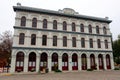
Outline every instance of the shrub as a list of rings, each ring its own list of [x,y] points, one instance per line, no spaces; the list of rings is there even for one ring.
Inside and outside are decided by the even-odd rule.
[[[114,68],[114,70],[120,70],[119,68]]]
[[[54,71],[56,72],[62,72],[62,71],[58,69],[56,70]]]
[[[93,69],[87,69],[87,71],[93,71]]]
[[[35,72],[35,68],[33,68],[32,67],[31,72]]]

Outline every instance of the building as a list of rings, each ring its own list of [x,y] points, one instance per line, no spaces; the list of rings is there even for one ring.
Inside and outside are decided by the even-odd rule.
[[[107,19],[109,18],[101,18],[89,16],[81,15],[77,12],[72,9],[68,8],[65,8],[62,10],[55,11],[36,8],[31,7],[21,6],[21,4],[16,5],[18,6],[13,6],[13,8],[16,14],[15,21],[14,31],[13,48],[12,53],[11,68],[10,72],[20,71],[27,72],[33,70],[37,71],[45,69],[43,68],[48,68],[50,72],[56,69],[59,69],[63,71],[67,71],[78,70],[78,71],[92,68],[93,69],[101,70],[105,69],[106,70],[110,69],[114,69],[113,58],[112,48],[111,43],[112,43],[111,38],[112,37],[109,26],[109,24],[112,21]]]

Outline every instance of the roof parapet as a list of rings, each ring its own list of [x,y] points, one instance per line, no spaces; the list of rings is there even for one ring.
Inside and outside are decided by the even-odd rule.
[[[59,9],[58,12],[68,14],[74,14],[72,15],[80,14],[73,9],[69,8],[64,8],[63,10]]]
[[[18,1],[17,6],[21,6],[21,2],[20,4]]]

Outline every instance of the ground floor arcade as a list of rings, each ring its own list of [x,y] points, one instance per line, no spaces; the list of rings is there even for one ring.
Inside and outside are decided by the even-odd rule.
[[[49,50],[50,51],[43,50],[39,51],[35,50],[13,50],[12,55],[11,66],[11,70],[9,71],[14,72],[15,72],[19,70],[25,72],[31,71],[34,70],[37,72],[40,70],[44,70],[42,69],[47,68],[50,70],[48,71],[54,71],[52,70],[58,69],[64,71],[80,70],[84,70],[91,69],[101,70],[106,69],[104,70],[110,69],[114,69],[113,60],[113,56],[111,52],[99,52],[101,51],[97,52],[98,51],[94,52],[90,52],[84,51],[85,52],[77,51],[62,51],[56,50],[58,51],[53,50],[55,51]]]

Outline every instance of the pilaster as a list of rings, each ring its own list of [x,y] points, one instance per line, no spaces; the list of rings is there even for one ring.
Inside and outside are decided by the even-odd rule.
[[[61,70],[62,70],[62,56],[59,56],[58,63],[58,69]]]
[[[51,71],[51,56],[48,56],[48,65],[47,63],[49,71]]]
[[[24,72],[28,72],[28,55],[25,55],[24,62]]]
[[[15,71],[16,58],[16,57],[17,56],[13,55],[12,54],[11,63],[10,73],[14,73]]]

